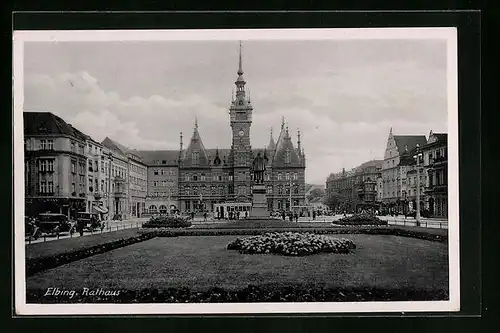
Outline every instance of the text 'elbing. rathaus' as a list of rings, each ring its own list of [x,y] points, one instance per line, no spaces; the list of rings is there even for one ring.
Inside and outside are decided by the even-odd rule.
[[[246,94],[240,43],[239,64],[237,73],[236,92],[232,99],[229,110],[232,135],[231,146],[225,149],[205,148],[201,135],[203,125],[194,118],[194,128],[189,143],[184,147],[182,131],[178,150],[140,150],[130,149],[107,137],[102,142],[98,142],[50,112],[24,112],[25,164],[25,189],[26,215],[31,216],[47,211],[72,215],[82,211],[105,213],[122,218],[158,213],[214,211],[216,205],[222,203],[241,203],[243,207],[251,203],[252,174],[251,169],[253,159],[260,153],[266,160],[266,170],[264,180],[269,211],[288,211],[293,207],[302,207],[305,202],[305,155],[299,131],[295,145],[285,121],[281,119],[280,132],[276,142],[271,129],[269,144],[264,148],[253,148],[251,144],[251,131],[253,108],[250,97]]]

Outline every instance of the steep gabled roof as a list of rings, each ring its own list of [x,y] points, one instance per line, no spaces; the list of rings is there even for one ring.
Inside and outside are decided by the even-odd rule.
[[[198,125],[195,121],[195,127],[188,148],[183,152],[181,160],[182,160],[183,166],[192,166],[205,167],[210,165],[211,163],[210,159],[205,148],[198,130]],[[198,163],[193,165],[193,153],[198,151]]]
[[[113,140],[108,137],[107,137],[102,141],[102,145],[108,148],[118,152],[124,155],[125,155],[131,150],[127,148]]]
[[[275,151],[274,156],[272,162],[273,166],[279,167],[300,166],[301,164],[301,160],[296,150],[293,145],[293,143],[289,134],[288,127],[282,126],[280,134],[277,142]],[[290,155],[290,163],[286,163],[286,157],[287,151]]]
[[[421,147],[427,143],[427,139],[426,139],[425,135],[394,135],[394,139],[396,143],[399,153],[401,154],[405,151],[405,147],[407,147],[409,151],[410,151],[415,148],[417,144]]]
[[[267,148],[269,151],[273,151],[276,147],[276,144],[274,140],[272,131],[271,129],[270,136],[270,140],[268,144]]]

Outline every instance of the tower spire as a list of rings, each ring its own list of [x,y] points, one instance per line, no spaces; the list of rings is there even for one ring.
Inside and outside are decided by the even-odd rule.
[[[239,66],[237,74],[240,76],[243,74],[242,63],[242,44],[240,40],[239,45]]]
[[[196,132],[198,129],[198,123],[196,115],[195,117],[195,127],[194,128]]]
[[[298,147],[297,147],[300,154],[301,150],[301,136],[300,129],[298,129],[298,139],[297,143]]]
[[[235,83],[236,87],[237,87],[236,94],[236,99],[239,101],[243,100],[245,96],[245,91],[244,87],[246,82],[245,81],[243,77],[242,60],[242,55],[241,42],[240,40],[239,59],[239,65],[237,75],[238,73],[238,77]]]
[[[180,135],[180,150],[182,153],[183,147],[183,134],[181,130]]]
[[[282,116],[281,128],[282,130],[285,126],[285,118],[286,117]]]

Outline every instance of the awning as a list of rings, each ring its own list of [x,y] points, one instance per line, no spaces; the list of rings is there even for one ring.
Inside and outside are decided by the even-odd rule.
[[[109,211],[106,208],[98,206],[93,206],[93,209],[98,212],[101,213],[106,213]]]

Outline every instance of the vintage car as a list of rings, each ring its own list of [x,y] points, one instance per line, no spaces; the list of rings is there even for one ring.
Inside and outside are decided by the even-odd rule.
[[[39,214],[35,222],[40,231],[40,235],[56,235],[62,233],[68,232],[72,232],[74,224],[69,220],[67,216],[63,214],[53,213],[43,213]]]
[[[86,230],[92,231],[96,229],[102,229],[104,228],[104,224],[99,218],[99,214],[96,213],[78,212],[76,218],[76,227],[80,232],[81,235],[85,229]]]

